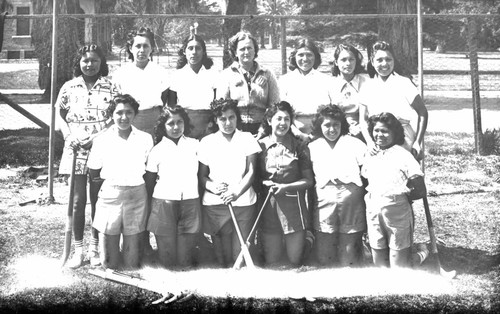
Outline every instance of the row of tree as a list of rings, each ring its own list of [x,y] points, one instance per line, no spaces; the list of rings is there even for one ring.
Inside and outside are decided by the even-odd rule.
[[[278,48],[279,39],[279,22],[275,19],[223,19],[223,15],[260,15],[292,16],[298,14],[396,14],[417,13],[416,0],[240,0],[102,0],[94,2],[98,13],[157,14],[221,14],[221,19],[205,19],[197,21],[192,19],[152,18],[129,18],[111,19],[114,44],[122,46],[125,42],[130,31],[140,26],[147,26],[153,28],[160,48],[170,44],[178,45],[188,32],[189,26],[196,22],[201,25],[197,32],[208,40],[216,40],[225,46],[229,37],[244,27],[260,38],[261,45],[269,41],[272,49]],[[348,41],[362,47],[378,38],[390,40],[395,46],[396,52],[410,70],[415,71],[417,64],[417,34],[416,19],[404,18],[392,18],[348,19],[341,17],[337,18],[291,19],[287,21],[287,39],[293,39],[298,36],[307,36],[326,44],[335,44],[342,41]],[[481,49],[497,49],[500,45],[500,23],[497,15],[500,11],[500,0],[422,0],[426,17],[424,25],[424,37],[427,46],[433,49],[466,49],[467,19],[456,19],[428,18],[431,13],[492,13],[494,17],[482,24],[478,31],[478,44]],[[83,19],[60,19],[59,29],[64,29],[58,40],[58,86],[71,77],[72,61],[71,57],[78,46],[83,43],[84,26]],[[40,64],[39,84],[42,89],[49,90],[50,79],[51,37],[51,20],[34,20],[32,37]],[[59,13],[82,13],[79,0],[58,0]],[[52,13],[52,0],[32,0],[34,14]],[[98,43],[107,47],[109,43]],[[0,0],[0,4],[9,1]]]

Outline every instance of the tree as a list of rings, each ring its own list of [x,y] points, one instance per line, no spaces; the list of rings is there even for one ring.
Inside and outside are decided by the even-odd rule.
[[[4,12],[12,10],[13,8],[12,4],[9,1],[5,0],[0,0],[0,12]]]
[[[82,45],[84,34],[84,24],[82,19],[66,18],[59,19],[57,27],[60,31],[58,36],[57,49],[58,58],[57,71],[57,81],[56,92],[58,92],[61,86],[67,81],[73,78],[73,73],[74,57],[78,47]],[[39,64],[39,72],[38,83],[40,88],[45,90],[42,98],[49,101],[51,92],[51,79],[52,45],[52,19],[36,19],[33,21],[32,42],[35,47],[35,51]],[[82,13],[78,0],[60,0],[57,9],[59,13]],[[33,10],[35,14],[52,14],[53,3],[52,0],[32,0]]]
[[[258,12],[265,15],[295,15],[300,13],[300,8],[295,4],[293,0],[259,0],[257,4]],[[270,33],[271,41],[271,45],[272,49],[277,49],[278,38],[278,34],[277,27],[275,18],[269,21],[268,28]]]
[[[417,43],[417,29],[416,18],[390,17],[392,18],[381,18],[378,22],[378,30],[379,40],[386,40],[392,44],[396,55],[403,66],[412,73],[417,73],[418,58]],[[417,14],[416,1],[412,0],[378,0],[377,5],[378,14]]]

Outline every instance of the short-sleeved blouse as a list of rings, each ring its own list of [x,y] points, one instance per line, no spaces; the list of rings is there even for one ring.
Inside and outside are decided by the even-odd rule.
[[[299,180],[303,178],[302,171],[312,168],[309,151],[308,147],[289,133],[283,142],[276,142],[270,135],[258,141],[263,151],[259,155],[259,165],[260,177],[264,180],[271,180],[277,183],[291,183]]]
[[[79,138],[85,138],[104,129],[107,123],[110,121],[111,115],[108,111],[110,101],[117,93],[110,80],[104,77],[99,77],[91,89],[88,89],[82,75],[65,83],[62,87],[59,93],[56,105],[59,109],[67,111],[65,119],[71,133]],[[77,151],[77,158],[75,174],[87,174],[87,167],[88,151],[82,148]],[[72,156],[72,151],[69,149],[65,149],[61,161],[59,172],[68,174],[71,172]]]
[[[187,63],[183,68],[176,70],[173,74],[170,86],[170,90],[177,92],[178,103],[176,103],[186,109],[195,110],[210,110],[210,104],[214,98],[214,90],[216,87],[219,73],[213,69],[206,69],[203,65],[200,69],[198,73],[194,72]]]
[[[314,69],[313,69],[306,75],[301,74],[297,68],[279,78],[280,99],[289,102],[293,107],[297,114],[315,114],[320,105],[327,105],[332,103],[332,86],[333,82],[332,78]]]
[[[113,82],[121,94],[130,94],[140,105],[139,110],[147,110],[159,106],[163,106],[161,95],[169,86],[168,76],[166,70],[159,65],[151,61],[149,61],[144,69],[141,69],[133,63],[126,64],[113,73]]]
[[[359,123],[359,106],[361,102],[360,93],[365,87],[369,79],[366,75],[360,74],[356,74],[350,81],[346,81],[342,76],[334,77],[333,90],[333,102],[339,106],[343,111],[351,124],[351,122]]]
[[[257,141],[251,133],[236,130],[230,142],[224,137],[221,131],[208,135],[201,140],[198,156],[200,162],[209,167],[209,178],[217,182],[223,182],[229,185],[234,185],[239,184],[246,172],[246,163],[247,157],[260,152],[260,147]],[[235,206],[248,206],[256,203],[256,194],[251,186],[232,204]],[[206,190],[203,197],[203,205],[218,205],[223,204],[221,197]]]
[[[366,178],[370,184],[366,187],[367,191],[373,194],[383,196],[390,196],[408,193],[409,189],[406,185],[409,178],[415,175],[423,176],[419,163],[415,159],[412,154],[400,145],[395,145],[387,149],[381,151],[373,156],[367,155],[364,162],[361,172],[362,176]]]

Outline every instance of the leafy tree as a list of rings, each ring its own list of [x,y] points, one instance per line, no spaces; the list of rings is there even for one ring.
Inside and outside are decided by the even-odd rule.
[[[12,4],[9,1],[5,0],[0,0],[0,12],[2,12],[11,11],[13,8]]]
[[[257,9],[260,14],[269,15],[294,15],[300,13],[300,7],[291,0],[259,0],[257,4]],[[266,26],[268,27],[270,33],[272,49],[276,49],[278,45],[278,28],[276,23],[276,19],[271,19]]]

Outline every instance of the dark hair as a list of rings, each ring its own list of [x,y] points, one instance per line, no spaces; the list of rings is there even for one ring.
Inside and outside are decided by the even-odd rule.
[[[121,103],[130,105],[133,109],[136,115],[138,114],[139,110],[139,104],[131,95],[127,94],[121,94],[116,96],[110,101],[110,105],[108,109],[108,110],[111,115],[113,114],[116,108],[117,104]]]
[[[222,98],[217,100],[213,100],[210,105],[212,114],[212,118],[213,126],[211,131],[215,132],[218,131],[217,118],[222,116],[225,111],[229,110],[233,110],[236,115],[237,119],[237,128],[241,130],[241,125],[242,121],[240,112],[238,106],[238,101],[231,99],[224,99]]]
[[[377,73],[372,63],[372,59],[376,53],[376,52],[381,50],[386,51],[390,53],[394,61],[394,67],[393,72],[406,77],[412,80],[412,77],[408,71],[401,65],[397,59],[393,49],[392,45],[387,42],[383,41],[376,41],[373,45],[369,45],[367,51],[368,56],[367,71],[370,77],[373,78]]]
[[[213,64],[213,62],[212,58],[208,57],[206,47],[206,45],[203,39],[199,36],[195,34],[191,34],[191,35],[185,38],[183,42],[182,46],[178,51],[179,59],[178,57],[176,69],[179,69],[183,67],[188,63],[187,59],[185,55],[185,51],[189,42],[193,41],[193,40],[197,42],[202,46],[203,52],[203,56],[201,62],[203,66],[207,69],[211,68]]]
[[[289,59],[289,69],[293,71],[294,70],[298,67],[296,61],[296,54],[298,50],[302,48],[306,48],[313,52],[315,59],[313,66],[314,70],[318,68],[322,61],[320,52],[315,43],[312,39],[308,38],[300,38],[295,42],[293,51],[291,53]]]
[[[188,136],[192,128],[190,124],[190,119],[187,113],[184,108],[178,105],[175,105],[171,107],[165,107],[163,112],[158,119],[154,129],[154,133],[155,143],[159,143],[163,137],[167,135],[165,124],[172,116],[176,114],[180,115],[184,122],[184,130],[183,134]]]
[[[324,122],[325,118],[330,118],[341,122],[341,126],[340,135],[341,136],[345,135],[349,133],[349,124],[347,121],[345,114],[339,106],[332,104],[327,105],[321,105],[318,109],[312,122],[312,135],[316,137],[324,137],[321,127],[322,123]]]
[[[128,59],[134,61],[134,57],[131,51],[134,42],[134,38],[137,36],[141,36],[146,38],[149,40],[152,50],[151,54],[150,56],[152,61],[152,55],[155,50],[156,45],[153,32],[148,28],[142,27],[139,30],[131,32],[128,37],[129,37],[127,41],[126,48],[127,53],[128,55]]]
[[[284,111],[288,113],[290,117],[292,125],[295,117],[295,112],[291,104],[285,101],[281,101],[278,103],[276,103],[272,105],[265,111],[264,118],[261,123],[262,127],[264,130],[264,134],[267,135],[271,134],[272,130],[272,128],[269,122],[274,116],[278,111]],[[291,133],[291,128],[287,131]]]
[[[237,47],[238,43],[243,40],[248,39],[252,41],[254,48],[254,50],[255,54],[254,59],[256,59],[258,55],[259,47],[256,39],[249,32],[245,31],[241,31],[232,36],[229,40],[229,50],[231,57],[234,61],[238,61],[238,59],[236,55]]]
[[[342,51],[347,51],[352,53],[353,54],[356,61],[356,65],[353,72],[355,74],[357,74],[365,72],[365,69],[364,69],[362,64],[363,56],[360,51],[353,46],[349,44],[339,44],[336,48],[334,52],[334,66],[333,66],[331,71],[333,76],[339,76],[340,74],[340,70],[337,63],[338,59],[339,56]]]
[[[73,71],[75,77],[81,76],[83,74],[80,66],[80,62],[83,56],[88,52],[93,52],[97,54],[101,62],[99,72],[99,76],[107,76],[109,73],[109,68],[106,59],[105,54],[102,49],[98,46],[94,44],[90,44],[82,47],[78,49],[75,60]]]
[[[399,120],[392,114],[388,112],[383,112],[376,115],[371,116],[368,121],[368,130],[371,138],[373,139],[373,131],[374,127],[377,122],[383,123],[387,128],[393,132],[394,138],[394,144],[400,145],[404,144],[405,140],[405,136],[403,127]]]

